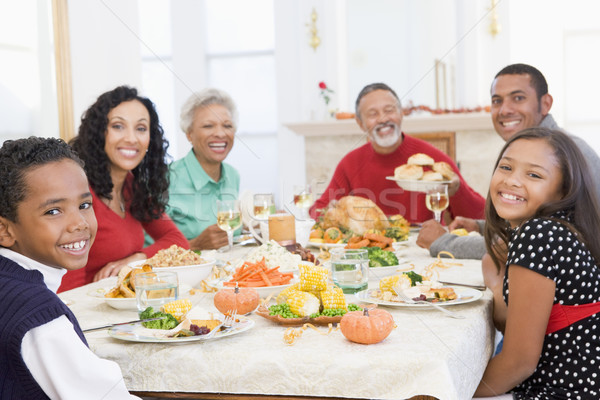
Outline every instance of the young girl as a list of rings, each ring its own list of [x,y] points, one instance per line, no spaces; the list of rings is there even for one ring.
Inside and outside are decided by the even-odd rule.
[[[85,267],[97,229],[88,182],[81,161],[63,140],[32,137],[27,139],[6,141],[0,149],[0,303],[3,309],[0,318],[0,399],[133,399],[126,389],[119,366],[111,361],[100,359],[88,347],[83,333],[73,313],[55,294],[63,274],[68,271]]]
[[[486,246],[498,274],[483,271],[489,288],[500,278],[503,297],[495,293],[494,311],[496,326],[505,333],[502,351],[491,360],[475,393],[476,397],[491,396],[509,392],[517,399],[554,399],[559,398],[600,399],[600,271],[597,264],[600,256],[600,212],[594,196],[592,180],[583,156],[572,140],[563,133],[542,128],[532,128],[519,133],[506,143],[496,164],[486,204]]]
[[[187,240],[168,216],[164,213],[168,199],[168,168],[165,161],[167,145],[154,105],[149,99],[139,96],[136,89],[124,85],[101,95],[93,105],[84,113],[78,135],[71,144],[84,162],[93,197],[95,214],[98,221],[98,234],[90,253],[88,263],[84,269],[69,272],[64,277],[59,292],[78,287],[111,276],[117,275],[121,268],[131,262],[151,257],[159,250],[175,244],[189,249]],[[144,248],[144,230],[155,240],[154,244]]]

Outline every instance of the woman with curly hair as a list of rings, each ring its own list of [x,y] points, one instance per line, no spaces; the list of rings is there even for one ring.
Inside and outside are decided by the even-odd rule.
[[[107,277],[117,275],[121,268],[131,262],[151,257],[159,250],[175,244],[188,249],[188,241],[165,213],[169,188],[168,169],[165,159],[168,146],[153,103],[149,99],[139,96],[135,88],[121,86],[101,95],[97,100],[83,115],[78,136],[72,140],[71,145],[84,162],[93,197],[93,205],[98,224],[98,231],[95,242],[91,249],[86,267],[66,274],[58,291],[69,290]],[[144,248],[144,230],[156,241],[151,245]]]

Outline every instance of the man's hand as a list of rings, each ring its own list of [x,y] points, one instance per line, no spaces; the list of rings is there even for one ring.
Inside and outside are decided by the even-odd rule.
[[[195,238],[189,240],[190,250],[205,250],[218,249],[228,245],[227,233],[223,230],[218,227],[219,226],[215,224],[209,226],[199,235]]]
[[[429,249],[434,241],[443,235],[447,233],[446,229],[439,223],[432,219],[432,220],[425,221],[422,225],[416,240],[417,245],[423,248]]]
[[[479,233],[479,226],[475,220],[470,218],[462,217],[458,216],[448,226],[449,231],[457,229],[463,228],[469,232],[474,231]]]
[[[451,180],[449,185],[448,186],[448,194],[449,196],[453,196],[458,190],[460,187],[460,180],[458,174],[455,174],[453,178]]]

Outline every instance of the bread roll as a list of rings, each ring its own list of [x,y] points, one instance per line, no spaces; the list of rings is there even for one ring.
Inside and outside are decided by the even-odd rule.
[[[441,173],[433,171],[425,171],[422,177],[423,182],[424,181],[442,181],[443,179],[443,177]]]
[[[405,164],[396,168],[394,172],[395,179],[408,180],[419,180],[423,175],[423,168],[418,165],[411,165]]]
[[[433,164],[433,170],[440,173],[443,177],[443,178],[447,180],[451,180],[456,174],[452,168],[448,163],[441,161],[442,162],[437,162]]]
[[[432,158],[426,154],[422,153],[417,153],[415,154],[414,154],[408,158],[407,164],[414,165],[426,166],[430,166],[434,164],[434,162],[433,158]]]

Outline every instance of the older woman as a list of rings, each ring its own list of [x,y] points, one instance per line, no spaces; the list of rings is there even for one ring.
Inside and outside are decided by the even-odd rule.
[[[149,99],[139,96],[136,89],[123,85],[101,95],[94,104],[89,107],[82,118],[78,136],[73,139],[72,146],[84,161],[93,199],[93,206],[98,225],[98,231],[85,268],[68,272],[64,277],[59,291],[71,289],[118,273],[128,263],[153,256],[159,250],[175,244],[188,249],[187,240],[165,213],[168,185],[168,167],[165,162],[167,144],[153,104]],[[155,240],[154,244],[144,248],[144,230]]]
[[[238,172],[224,161],[233,146],[238,119],[236,106],[228,94],[218,89],[210,88],[191,95],[182,107],[180,125],[192,147],[189,153],[183,158],[172,163],[170,167],[169,205],[167,212],[188,240],[190,248],[195,250],[220,248],[228,244],[227,234],[216,225],[215,203],[217,199],[238,198],[240,180]]]

